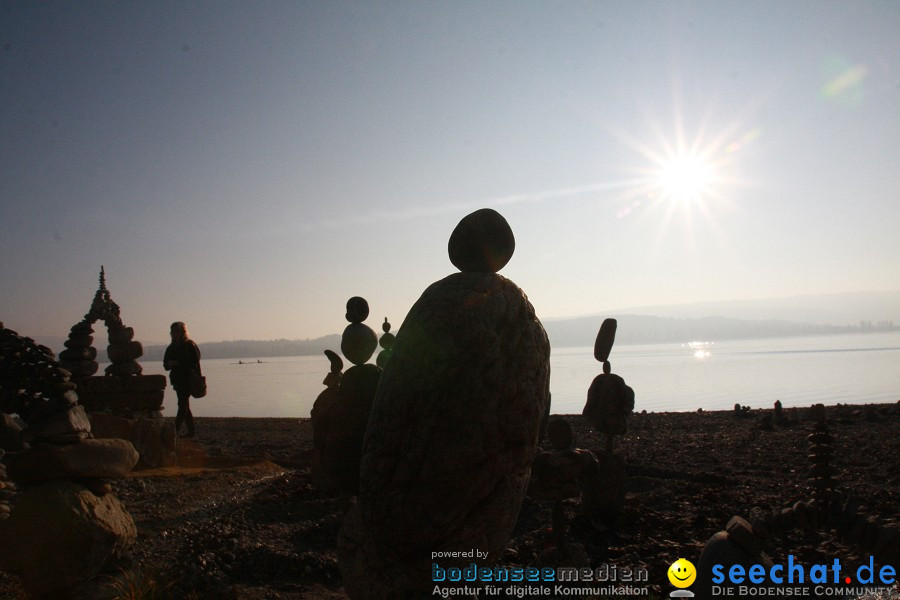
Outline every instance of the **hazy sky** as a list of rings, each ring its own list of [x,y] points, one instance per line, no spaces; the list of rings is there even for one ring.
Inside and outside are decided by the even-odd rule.
[[[427,285],[455,271],[445,253],[449,235],[461,216],[491,206],[506,216],[517,238],[517,251],[502,273],[525,290],[541,318],[590,314],[632,306],[900,288],[900,2],[757,1],[661,2],[607,1],[215,2],[1,2],[0,21],[0,321],[25,335],[63,335],[88,311],[102,263],[124,320],[144,343],[166,340],[169,322],[183,319],[199,341],[314,337],[343,330],[346,299],[357,294],[369,299],[373,329],[387,316],[396,327]]]

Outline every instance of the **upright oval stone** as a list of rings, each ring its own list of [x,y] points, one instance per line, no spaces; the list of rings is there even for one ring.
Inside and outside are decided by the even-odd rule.
[[[463,272],[496,273],[508,263],[515,250],[515,239],[512,230],[504,217],[492,209],[485,208],[474,212],[463,218],[452,232],[448,244],[448,251],[451,263]]]
[[[493,273],[463,273],[452,275],[431,285],[413,306],[398,333],[375,396],[364,443],[358,504],[347,514],[339,538],[339,558],[344,586],[353,599],[413,598],[432,591],[432,552],[461,552],[467,555],[437,560],[441,567],[493,564],[502,553],[516,521],[529,477],[540,425],[549,397],[549,341],[525,294],[513,282]]]

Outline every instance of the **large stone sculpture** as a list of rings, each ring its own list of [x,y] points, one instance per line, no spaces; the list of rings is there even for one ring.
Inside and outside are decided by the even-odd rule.
[[[432,553],[477,552],[478,557],[441,558],[441,567],[495,563],[507,543],[523,499],[538,438],[540,422],[549,398],[549,341],[525,294],[512,282],[496,273],[512,256],[516,242],[507,221],[494,210],[483,209],[464,217],[451,236],[448,248],[451,262],[462,270],[429,286],[411,309],[397,335],[378,388],[367,429],[361,467],[359,500],[346,517],[339,536],[339,560],[345,588],[353,599],[414,598],[432,591],[431,571]]]
[[[134,339],[134,329],[123,325],[120,307],[113,301],[106,284],[105,269],[101,267],[98,287],[88,312],[81,321],[72,327],[64,350],[59,354],[61,365],[72,373],[72,381],[78,385],[79,402],[87,412],[95,438],[123,438],[131,442],[139,452],[139,467],[171,466],[175,464],[175,425],[162,419],[162,408],[166,380],[164,375],[142,375],[142,366],[136,361],[143,353],[142,344]],[[93,326],[99,321],[106,325],[108,336],[107,353],[111,363],[104,369],[105,376],[92,376],[98,369],[97,352],[94,347]]]

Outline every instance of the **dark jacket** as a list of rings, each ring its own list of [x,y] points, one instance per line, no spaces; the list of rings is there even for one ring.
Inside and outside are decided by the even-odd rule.
[[[197,344],[192,340],[188,339],[180,342],[172,342],[165,351],[163,365],[165,370],[170,371],[170,382],[175,390],[189,390],[192,373],[201,374],[200,361],[201,354]],[[170,365],[173,360],[177,365]]]

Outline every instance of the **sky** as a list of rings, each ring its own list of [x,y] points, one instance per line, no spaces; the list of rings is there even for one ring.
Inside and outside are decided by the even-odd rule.
[[[900,289],[900,3],[893,1],[613,1],[171,2],[0,2],[0,321],[25,336],[62,336],[89,311],[101,264],[123,320],[143,343],[166,341],[171,321],[185,321],[197,341],[312,338],[343,331],[346,299],[361,295],[369,301],[374,330],[387,316],[396,329],[426,286],[456,271],[447,256],[447,239],[460,218],[481,207],[495,208],[510,222],[517,250],[501,273],[523,288],[541,319],[597,314],[624,307]]]

